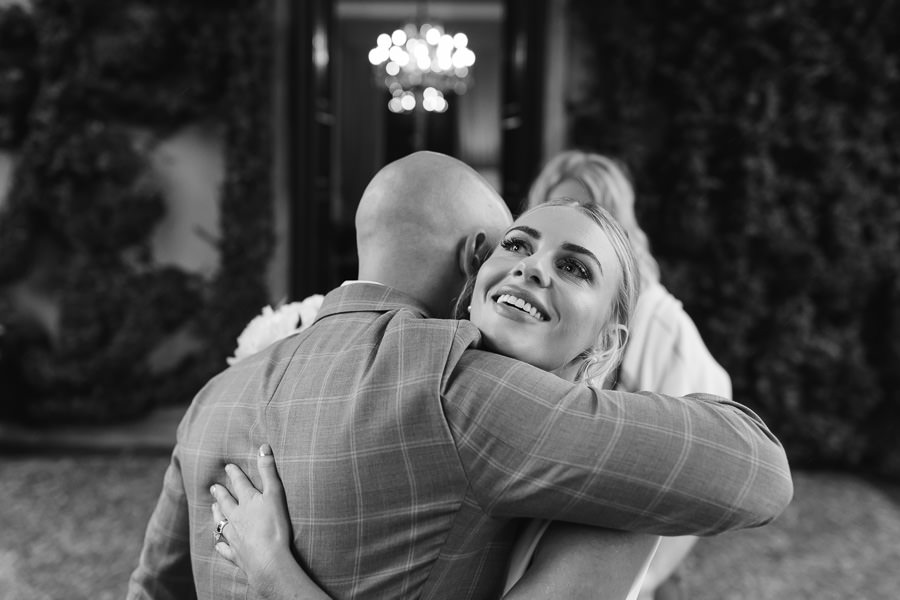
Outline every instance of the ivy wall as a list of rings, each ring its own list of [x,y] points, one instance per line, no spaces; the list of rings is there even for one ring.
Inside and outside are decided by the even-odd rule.
[[[265,271],[272,250],[270,118],[271,8],[267,0],[34,0],[25,8],[13,3],[0,10],[0,148],[16,158],[11,186],[0,208],[0,416],[44,423],[59,421],[99,421],[137,416],[156,404],[188,401],[207,378],[223,368],[240,329],[267,299]],[[149,240],[168,207],[148,159],[154,147],[186,126],[199,123],[222,128],[225,140],[225,179],[219,203],[218,271],[210,277],[155,263]],[[43,291],[58,316],[55,333],[33,321],[11,292],[24,282]],[[188,336],[200,349],[173,361],[149,359],[176,331]]]
[[[647,0],[602,2],[572,0],[576,23],[585,55],[580,67],[590,83],[571,97],[574,145],[621,156],[632,169],[638,192],[639,214],[661,262],[664,283],[682,300],[714,352],[732,375],[736,398],[757,409],[784,442],[794,464],[861,469],[896,476],[900,473],[900,226],[900,4],[894,2],[779,0],[773,2],[697,0],[660,3]]]

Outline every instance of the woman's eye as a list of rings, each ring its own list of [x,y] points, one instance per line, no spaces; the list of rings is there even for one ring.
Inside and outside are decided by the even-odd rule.
[[[565,272],[581,279],[591,280],[591,274],[585,266],[578,261],[573,259],[567,259],[560,262],[559,268]]]
[[[510,252],[517,253],[527,250],[527,244],[524,240],[517,238],[509,238],[503,239],[500,243],[500,247]]]

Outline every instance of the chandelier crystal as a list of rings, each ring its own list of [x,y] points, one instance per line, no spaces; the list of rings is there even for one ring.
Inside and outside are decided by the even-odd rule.
[[[375,69],[377,82],[384,85],[393,95],[388,103],[389,110],[396,113],[410,112],[419,107],[430,112],[445,112],[449,105],[445,95],[450,92],[463,95],[471,83],[470,71],[475,61],[475,54],[468,46],[468,37],[463,33],[449,34],[439,25],[424,24],[419,27],[411,23],[391,34],[383,33],[378,36],[376,46],[370,50],[368,58]]]

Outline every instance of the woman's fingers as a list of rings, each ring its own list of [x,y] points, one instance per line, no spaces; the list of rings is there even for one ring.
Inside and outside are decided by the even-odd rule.
[[[260,446],[258,457],[258,468],[261,476],[263,492],[265,494],[278,493],[282,493],[283,489],[282,483],[278,475],[271,446],[267,443]]]
[[[229,546],[227,534],[228,534],[228,525],[223,529],[222,534],[225,539],[217,542],[214,545],[217,552],[232,563],[236,564],[235,557],[233,549]],[[218,523],[227,519],[217,501],[211,505],[211,508],[214,522]]]
[[[237,503],[227,488],[218,484],[213,484],[210,489],[211,494],[215,499],[219,509],[223,512],[223,516],[226,516],[232,513],[237,506]],[[220,517],[217,521],[222,519]]]
[[[227,519],[220,506],[218,502],[214,502],[211,506],[214,521],[217,523],[223,520]]]
[[[237,563],[234,551],[226,542],[221,542],[221,541],[215,544],[215,550],[224,558],[237,566]]]
[[[253,485],[241,469],[237,466],[233,464],[226,464],[225,470],[228,477],[230,490],[234,493],[239,503],[243,503],[253,498],[259,491]]]

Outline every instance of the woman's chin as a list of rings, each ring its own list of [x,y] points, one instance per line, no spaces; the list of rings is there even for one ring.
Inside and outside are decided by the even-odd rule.
[[[535,345],[525,340],[516,340],[503,337],[496,337],[483,335],[483,349],[524,362],[542,370],[556,374],[560,371],[566,369],[567,365],[562,365],[535,351]]]

